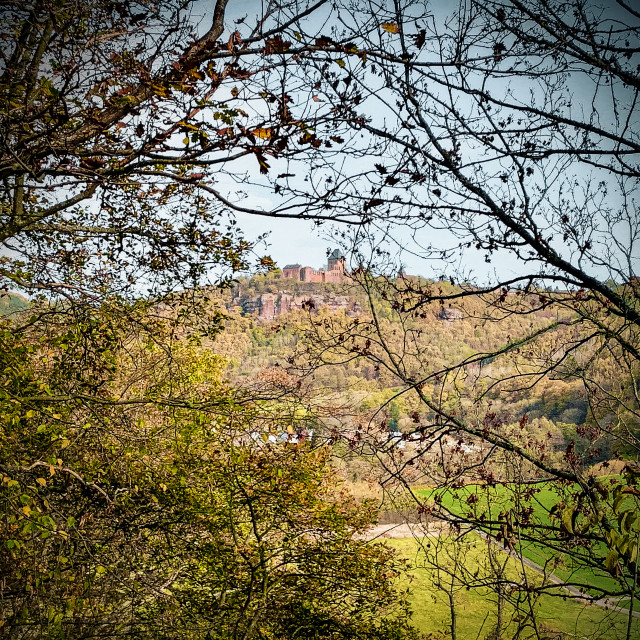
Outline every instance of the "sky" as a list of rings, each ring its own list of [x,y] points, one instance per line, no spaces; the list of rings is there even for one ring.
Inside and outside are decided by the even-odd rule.
[[[325,267],[327,254],[338,246],[335,235],[344,229],[344,225],[333,226],[325,223],[319,227],[310,221],[235,214],[238,224],[248,239],[265,238],[256,247],[256,253],[269,255],[280,268],[291,263],[311,266],[317,269]],[[482,280],[490,279],[496,270],[495,264],[486,264],[483,253],[468,249],[455,263],[456,268],[475,275]],[[263,189],[252,189],[251,185],[243,184],[242,189],[245,195],[240,204],[245,207],[254,207],[267,211],[278,207],[278,199]],[[402,264],[407,273],[427,276],[442,273],[442,265],[435,266],[421,257],[408,253],[393,259],[398,265]],[[257,0],[234,2],[228,4],[227,20],[229,24],[248,15],[247,24],[252,23],[251,16],[259,14],[262,3]],[[444,246],[450,246],[453,240],[449,233],[426,230],[418,240],[424,244],[434,243]],[[437,15],[446,16],[452,9],[451,2],[441,0],[429,3],[429,9]],[[387,246],[392,255],[411,244],[411,238],[399,231],[396,237],[399,242]],[[499,262],[499,270],[509,276],[514,275],[519,267],[505,255]],[[207,10],[211,3],[204,1],[196,5],[196,11],[201,10],[203,17],[201,30],[208,27]],[[228,186],[232,192],[237,187],[237,183],[223,179],[216,186]],[[367,108],[371,110],[374,118],[376,106],[374,101]],[[317,21],[322,23],[321,10]],[[324,25],[323,30],[328,32],[329,25]]]
[[[268,233],[263,245],[257,249],[271,256],[280,268],[292,262],[319,268],[325,266],[327,253],[336,246],[334,229],[327,225],[319,228],[309,222],[298,220],[280,220],[248,216],[238,216],[238,223],[250,239]],[[470,275],[470,279],[481,281],[493,280],[496,276],[511,277],[529,270],[529,266],[524,266],[505,252],[494,256],[490,264],[485,261],[485,253],[469,249],[458,253],[457,260],[449,267]],[[402,263],[408,273],[429,276],[443,272],[443,265],[436,265],[410,253],[406,253],[397,260]],[[595,99],[588,84],[578,84],[574,82],[571,88],[575,98],[573,108],[578,115],[583,105],[589,110]],[[418,243],[449,246],[454,242],[451,236],[445,233],[426,229],[417,236]],[[268,196],[249,193],[247,203],[258,202],[266,210],[278,204],[270,201]],[[453,8],[450,2],[437,2],[428,4],[438,19]],[[403,245],[409,246],[410,237],[399,232],[397,236],[398,245],[390,248],[393,253]],[[607,17],[617,17],[618,11],[614,0],[605,3]],[[615,116],[607,110],[605,101],[600,116],[604,123]],[[610,184],[608,203],[615,208],[616,189]],[[235,5],[236,10],[241,7],[241,14],[248,13],[251,2],[242,2]],[[530,86],[522,85],[523,96],[528,94]],[[514,89],[518,91],[518,79],[513,81]],[[620,228],[619,233],[624,233],[624,229]],[[564,251],[561,245],[557,250]]]
[[[256,245],[256,254],[269,255],[280,268],[293,262],[318,269],[325,266],[328,253],[340,246],[337,239],[340,229],[328,223],[320,227],[309,221],[237,214],[237,223],[247,239],[252,240],[263,239]],[[447,232],[422,229],[413,240],[408,232],[396,229],[396,244],[387,245],[397,266],[402,265],[407,273],[429,277],[447,273],[442,265],[405,251],[401,256],[396,254],[416,240],[418,245],[453,246],[456,240]],[[456,271],[469,275],[469,280],[484,282],[521,274],[525,268],[506,252],[494,256],[491,263],[485,262],[485,253],[470,249],[457,252],[455,260],[448,265],[449,273]],[[246,181],[227,181],[223,177],[214,184],[224,192],[232,193],[240,187],[246,192],[246,196],[238,196],[238,201],[242,206],[259,208],[266,212],[273,210],[279,203],[272,189],[266,188],[259,189]],[[232,29],[234,23],[248,14],[247,22],[251,22],[251,16],[258,13],[262,3],[258,0],[230,0],[227,22]],[[586,105],[587,114],[592,97],[588,92],[588,88],[573,83],[572,89],[576,97],[574,109],[579,110],[582,104]],[[212,0],[202,0],[195,6],[194,21],[198,19],[197,12],[201,12],[202,28],[207,29],[210,24],[210,10],[213,4]],[[445,0],[430,3],[425,0],[425,5],[432,9],[437,20],[441,20],[443,15],[455,8],[456,3]],[[360,106],[373,118],[385,118],[377,113],[375,97],[366,98]],[[241,169],[247,172],[251,181],[260,179],[254,157]],[[614,115],[603,110],[600,115],[605,121]],[[384,42],[391,42],[389,34],[380,33]],[[609,15],[615,14],[612,8],[615,3],[609,0]],[[272,175],[276,172],[276,162],[269,159],[273,166]],[[376,159],[369,156],[364,162],[374,163]],[[640,122],[634,127],[640,131]],[[608,202],[616,204],[611,196]],[[352,62],[345,56],[348,65]],[[419,1],[416,6],[423,7]]]

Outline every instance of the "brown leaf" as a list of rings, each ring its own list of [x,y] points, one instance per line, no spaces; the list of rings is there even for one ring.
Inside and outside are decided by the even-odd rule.
[[[288,50],[291,46],[291,42],[282,40],[281,36],[277,35],[267,39],[265,45],[264,52],[266,55],[274,53],[282,53]]]
[[[107,163],[101,158],[93,157],[89,157],[81,160],[80,167],[87,169],[94,170],[98,169]]]
[[[267,174],[270,167],[262,153],[258,152],[256,152],[256,157],[258,161],[259,165],[259,169],[261,174]]]
[[[330,37],[326,36],[321,36],[317,38],[316,39],[315,44],[316,46],[324,49],[330,47],[330,46],[335,44],[333,40]]]

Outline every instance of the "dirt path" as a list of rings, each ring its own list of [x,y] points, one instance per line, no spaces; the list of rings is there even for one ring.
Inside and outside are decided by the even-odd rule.
[[[605,598],[596,600],[587,594],[570,585],[566,585],[563,580],[554,574],[546,572],[544,567],[525,557],[514,550],[508,549],[483,531],[475,531],[478,535],[522,563],[529,568],[544,576],[548,581],[559,586],[573,596],[590,604],[628,615],[630,610],[617,606],[617,599]],[[449,528],[445,525],[433,523],[428,526],[426,530],[420,525],[410,524],[406,523],[378,525],[369,528],[363,537],[368,540],[402,538],[429,536],[439,536]],[[632,616],[640,618],[640,611],[633,610]]]
[[[407,538],[427,536],[437,536],[442,533],[443,527],[439,525],[437,526],[429,525],[425,532],[424,527],[420,525],[413,525],[406,523],[398,524],[384,524],[371,527],[363,537],[368,540],[398,538]]]

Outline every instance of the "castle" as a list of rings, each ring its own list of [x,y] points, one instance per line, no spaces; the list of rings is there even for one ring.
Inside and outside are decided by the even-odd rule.
[[[325,283],[332,283],[339,284],[343,282],[345,278],[345,257],[337,248],[329,255],[327,269],[315,270],[311,267],[294,264],[287,265],[283,268],[282,277],[284,278],[302,282]]]

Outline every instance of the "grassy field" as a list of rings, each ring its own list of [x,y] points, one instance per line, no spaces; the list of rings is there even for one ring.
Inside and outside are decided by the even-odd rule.
[[[536,485],[537,492],[525,502],[510,486],[469,485],[453,490],[444,490],[422,489],[416,491],[417,495],[432,502],[437,496],[443,507],[452,512],[462,514],[472,511],[475,518],[484,513],[487,519],[496,519],[501,513],[514,508],[531,507],[533,511],[532,521],[544,526],[552,524],[558,525],[558,520],[553,518],[550,512],[555,505],[562,501],[570,504],[572,499],[570,487],[556,485]],[[618,582],[603,569],[582,566],[572,560],[568,555],[553,551],[549,546],[530,543],[524,543],[516,549],[525,557],[542,566],[548,566],[559,578],[574,584],[583,590],[589,591],[589,586],[615,592],[619,587]],[[607,551],[603,544],[593,548],[594,554],[603,559]],[[591,591],[595,595],[599,595],[597,591]],[[606,483],[611,479],[605,478]]]
[[[451,617],[447,593],[438,587],[438,571],[429,565],[435,553],[439,554],[439,564],[449,565],[457,575],[472,577],[478,571],[476,581],[480,586],[486,576],[488,555],[494,555],[500,564],[505,563],[505,578],[518,581],[522,578],[517,561],[495,548],[488,550],[487,543],[476,536],[466,547],[457,550],[451,539],[443,536],[437,539],[423,539],[430,547],[421,547],[419,542],[411,538],[390,540],[401,556],[408,559],[412,568],[402,582],[408,588],[414,613],[414,624],[419,630],[435,639],[450,637]],[[540,636],[546,640],[581,640],[585,638],[603,640],[622,640],[626,637],[627,615],[611,611],[558,595],[544,595],[535,604],[536,622]],[[454,579],[453,592],[458,640],[486,640],[497,627],[497,593],[487,585],[468,590]],[[520,597],[523,606],[519,609],[506,602],[503,609],[503,639],[535,637],[528,613],[528,596],[524,591],[511,595],[512,600]],[[631,638],[640,639],[640,619],[634,617]],[[527,569],[527,579],[532,583],[540,578],[535,572]],[[447,586],[451,584],[450,578],[440,573],[441,584]],[[529,625],[516,637],[518,625]]]

